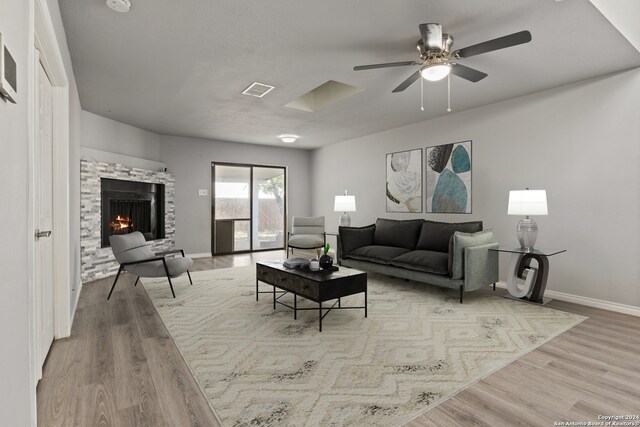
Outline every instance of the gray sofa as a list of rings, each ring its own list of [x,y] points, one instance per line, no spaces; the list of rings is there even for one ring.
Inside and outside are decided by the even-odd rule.
[[[424,220],[393,220],[379,218],[375,224],[363,227],[339,227],[337,255],[339,265],[393,276],[459,290],[461,304],[463,300],[463,294],[498,282],[498,253],[487,249],[499,247],[490,231],[482,232],[482,222],[447,223]]]

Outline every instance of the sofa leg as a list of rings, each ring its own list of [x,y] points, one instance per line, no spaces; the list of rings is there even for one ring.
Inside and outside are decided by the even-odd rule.
[[[463,301],[463,285],[460,285],[460,302],[462,305]]]
[[[493,286],[493,291],[497,290],[496,289],[496,284],[494,281]]]

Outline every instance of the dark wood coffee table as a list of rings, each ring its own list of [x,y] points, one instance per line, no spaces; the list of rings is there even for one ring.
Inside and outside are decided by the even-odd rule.
[[[277,303],[294,310],[294,319],[297,319],[297,310],[316,310],[316,308],[297,308],[297,297],[299,296],[312,301],[318,303],[319,332],[322,332],[322,319],[333,309],[364,309],[365,318],[367,315],[367,273],[341,266],[338,271],[330,271],[322,270],[315,272],[308,270],[287,269],[283,266],[282,261],[264,261],[256,263],[256,301],[259,297],[259,293],[266,293],[258,291],[258,285],[260,281],[273,286],[273,305],[275,311]],[[341,306],[341,298],[360,293],[364,293],[364,306],[353,306],[347,307]],[[294,305],[292,306],[278,300],[287,293],[292,293],[294,297]],[[331,306],[323,307],[323,303],[332,300],[336,300]],[[276,288],[281,289],[283,292],[276,292]]]

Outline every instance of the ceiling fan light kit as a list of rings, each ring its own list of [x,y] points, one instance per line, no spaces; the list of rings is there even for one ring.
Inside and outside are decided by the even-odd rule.
[[[448,76],[451,70],[451,65],[446,63],[441,63],[443,64],[435,63],[427,66],[420,71],[421,76],[425,79],[429,81],[439,81],[443,79]]]

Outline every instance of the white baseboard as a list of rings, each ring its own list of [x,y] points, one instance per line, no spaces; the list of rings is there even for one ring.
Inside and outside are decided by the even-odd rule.
[[[544,294],[545,297],[587,306],[621,313],[640,317],[640,307],[628,305],[602,300],[581,296],[556,291],[546,290]],[[507,283],[501,281],[496,283],[496,287],[507,289]]]
[[[210,257],[213,255],[210,253],[196,253],[194,254],[186,254],[187,257],[194,259],[195,258],[199,258]]]

